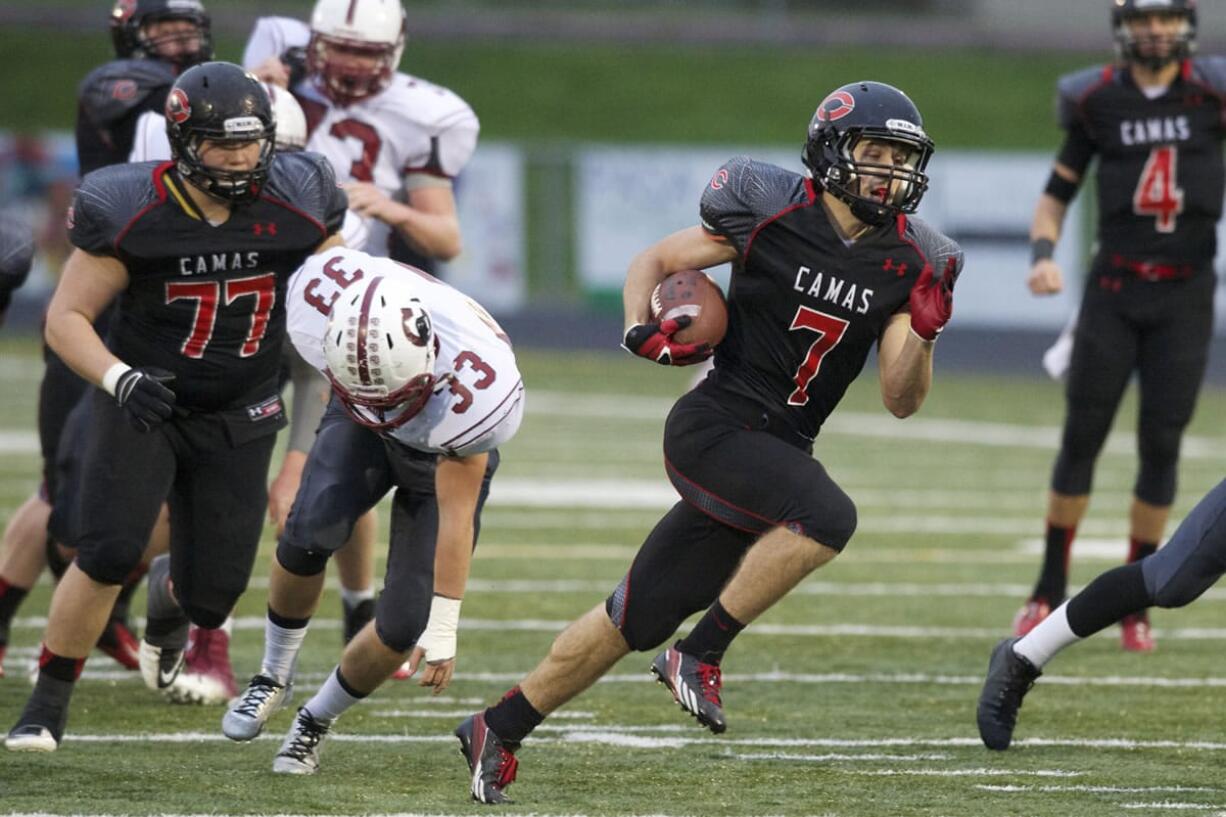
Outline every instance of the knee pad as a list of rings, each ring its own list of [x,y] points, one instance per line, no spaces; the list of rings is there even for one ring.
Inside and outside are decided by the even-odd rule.
[[[106,544],[85,545],[78,549],[76,560],[78,567],[91,579],[102,584],[122,585],[127,577],[141,562],[143,547],[138,544],[127,545],[113,542]]]
[[[427,623],[426,617],[420,617],[409,615],[396,616],[393,621],[388,621],[386,617],[375,616],[375,632],[380,641],[391,650],[402,653],[407,652],[414,647],[424,631]]]
[[[619,584],[612,594],[606,599],[605,610],[611,621],[621,634],[632,651],[649,651],[663,644],[678,628],[685,619],[687,615],[678,615],[662,607],[658,609],[645,609],[648,605],[639,604],[631,605],[627,591],[628,575]]]
[[[1138,498],[1153,505],[1170,505],[1174,498],[1177,478],[1177,465],[1183,426],[1149,419],[1143,417],[1139,432],[1139,443],[1140,467],[1134,491]]]
[[[328,552],[312,551],[292,545],[283,538],[278,541],[275,554],[278,564],[288,572],[297,576],[308,577],[315,576],[323,572],[332,553]]]
[[[206,608],[194,603],[180,599],[180,605],[190,621],[197,626],[206,629],[216,629],[222,626],[229,615],[229,608],[224,612]]]
[[[803,526],[788,525],[788,529],[793,533],[811,538],[817,542],[836,551],[841,552],[854,534],[858,524],[858,511],[853,501],[844,493],[840,491],[837,496],[828,491],[821,497],[820,510],[809,515],[813,518],[820,519],[820,523]]]

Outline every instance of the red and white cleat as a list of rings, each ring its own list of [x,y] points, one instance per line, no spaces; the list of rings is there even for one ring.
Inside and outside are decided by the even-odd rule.
[[[1157,647],[1152,634],[1147,611],[1142,611],[1124,617],[1121,621],[1121,646],[1125,651],[1134,652],[1151,652]]]
[[[409,662],[405,661],[391,676],[392,680],[401,681],[408,680],[410,677]]]
[[[192,626],[183,668],[171,689],[167,689],[167,697],[177,703],[193,703],[207,705],[223,704],[239,695],[229,656],[229,635],[222,629],[205,629]]]
[[[1026,635],[1051,614],[1053,608],[1047,599],[1040,597],[1031,597],[1015,615],[1012,625],[1014,635],[1020,637]]]

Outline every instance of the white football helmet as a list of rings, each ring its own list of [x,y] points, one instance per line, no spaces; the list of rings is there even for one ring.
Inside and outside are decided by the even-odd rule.
[[[369,428],[384,430],[402,425],[418,413],[429,399],[436,385],[434,366],[437,342],[429,313],[419,300],[409,282],[384,276],[365,277],[346,289],[331,309],[324,340],[325,373],[331,382],[334,392],[356,422]]]
[[[321,93],[338,105],[345,106],[380,92],[388,85],[399,65],[406,38],[406,15],[398,0],[318,0],[311,16],[311,36],[306,50],[307,70]]]
[[[304,149],[307,141],[307,125],[305,115],[300,105],[290,92],[272,83],[262,82],[261,84],[270,98],[276,123],[275,136],[276,148],[280,151],[295,151]]]

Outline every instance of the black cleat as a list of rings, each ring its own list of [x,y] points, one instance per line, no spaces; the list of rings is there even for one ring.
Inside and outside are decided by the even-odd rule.
[[[352,606],[342,600],[343,618],[343,643],[347,645],[375,616],[375,598],[363,600]]]
[[[987,748],[995,750],[1004,750],[1009,747],[1020,707],[1024,697],[1042,673],[1027,660],[1014,652],[1013,647],[1020,638],[1012,636],[998,643],[991,654],[987,675],[978,701],[977,714],[978,729],[982,740]]]
[[[484,713],[478,713],[468,718],[457,727],[454,733],[460,741],[462,754],[467,761],[471,772],[470,794],[475,801],[488,804],[513,803],[505,794],[505,788],[515,781],[517,770],[517,760],[513,754],[519,744],[504,743],[485,723]]]
[[[693,656],[680,652],[675,645],[655,657],[650,668],[658,681],[668,687],[676,701],[683,710],[693,715],[699,723],[715,734],[723,733],[727,727],[720,695],[722,685],[720,668],[716,665],[704,663]]]

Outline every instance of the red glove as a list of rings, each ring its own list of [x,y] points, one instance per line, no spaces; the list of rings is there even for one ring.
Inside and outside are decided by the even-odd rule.
[[[694,364],[708,359],[714,352],[708,343],[692,344],[685,344],[674,342],[673,337],[675,333],[688,326],[693,319],[687,315],[682,315],[677,318],[665,320],[660,323],[636,324],[626,331],[622,345],[628,352],[664,365],[682,366]]]
[[[925,341],[934,342],[952,316],[952,294],[955,281],[959,271],[958,259],[950,256],[940,280],[934,281],[933,267],[926,264],[910,292],[909,301],[912,331]]]

